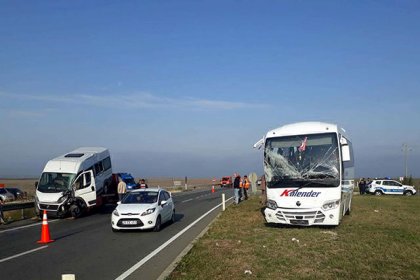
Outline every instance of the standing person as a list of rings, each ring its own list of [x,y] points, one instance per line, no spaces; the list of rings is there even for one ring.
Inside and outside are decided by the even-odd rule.
[[[365,184],[366,186],[365,180],[363,177],[359,182],[359,194],[362,195],[365,193]]]
[[[235,177],[233,185],[234,189],[235,200],[235,204],[239,204],[240,200],[240,178],[239,174]]]
[[[119,201],[121,201],[123,197],[126,192],[126,184],[120,176],[119,178],[119,182],[117,188],[118,195],[119,199]]]
[[[244,175],[243,181],[242,183],[242,187],[244,195],[245,200],[249,199],[248,198],[248,191],[250,184],[250,182],[247,176],[248,175]]]
[[[148,186],[146,182],[145,183],[145,179],[141,179],[139,183],[139,187],[142,188],[148,188]]]
[[[239,202],[242,201],[242,186],[243,184],[242,179],[239,175]]]

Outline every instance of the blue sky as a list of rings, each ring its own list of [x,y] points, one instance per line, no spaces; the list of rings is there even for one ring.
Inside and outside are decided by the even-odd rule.
[[[411,148],[408,159],[409,173],[420,178],[420,51],[420,2],[416,1],[0,1],[0,177],[37,177],[48,159],[81,146],[102,146],[110,148],[115,171],[128,171],[139,177],[171,176],[209,177],[262,170],[262,153],[251,146],[269,130],[284,124],[301,121],[324,121],[337,123],[348,131],[354,143],[357,176],[374,177],[404,175],[404,158],[400,147],[406,142]]]

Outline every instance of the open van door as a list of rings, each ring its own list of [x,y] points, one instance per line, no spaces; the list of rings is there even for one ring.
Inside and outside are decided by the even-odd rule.
[[[94,175],[92,170],[87,170],[89,171],[85,171],[78,175],[73,185],[73,189],[75,194],[75,197],[79,197],[83,199],[86,204],[86,206],[90,207],[96,205],[96,197],[97,199],[95,181]]]

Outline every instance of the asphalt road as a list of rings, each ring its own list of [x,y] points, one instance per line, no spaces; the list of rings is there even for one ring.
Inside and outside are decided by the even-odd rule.
[[[110,215],[115,206],[109,206],[105,211],[97,212],[76,220],[65,219],[61,220],[49,220],[49,228],[51,237],[55,241],[46,245],[36,243],[41,234],[41,224],[37,223],[15,228],[0,229],[0,279],[61,279],[62,274],[75,274],[76,280],[91,279],[157,279],[186,247],[202,232],[221,210],[221,194],[226,192],[226,199],[232,197],[233,193],[232,189],[223,189],[216,188],[216,192],[212,193],[208,190],[193,191],[173,195],[176,209],[176,223],[164,226],[160,232],[143,231],[111,232]]]

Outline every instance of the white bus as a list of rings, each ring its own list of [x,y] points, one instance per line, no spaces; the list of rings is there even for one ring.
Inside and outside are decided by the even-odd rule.
[[[266,185],[267,204],[264,212],[266,221],[270,223],[288,224],[301,226],[322,225],[338,225],[344,215],[350,213],[352,197],[354,186],[354,162],[352,145],[345,131],[334,124],[318,122],[301,122],[282,126],[267,133],[264,138],[257,142],[254,147],[264,147],[264,170]]]
[[[69,213],[74,217],[78,217],[83,211],[102,203],[102,195],[107,193],[112,183],[112,169],[109,151],[105,148],[99,147],[83,147],[48,161],[36,186],[35,208],[37,213],[41,215],[43,210],[47,210],[48,214],[52,214],[58,217],[62,217]]]

